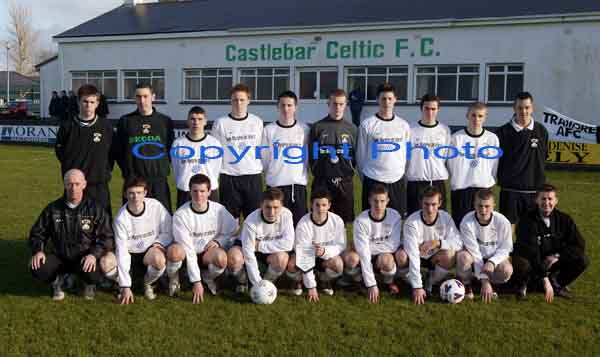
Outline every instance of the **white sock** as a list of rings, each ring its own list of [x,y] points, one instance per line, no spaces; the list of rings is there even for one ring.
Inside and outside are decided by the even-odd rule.
[[[396,265],[394,265],[392,270],[387,272],[382,270],[381,272],[383,276],[383,281],[385,284],[389,284],[393,282],[397,269],[396,270]]]
[[[167,263],[166,272],[169,279],[177,278],[179,269],[182,267],[182,261],[174,262],[168,261]]]
[[[105,273],[105,278],[112,281],[117,282],[118,280],[118,271],[117,267],[115,267],[109,271]]]
[[[202,278],[205,280],[212,281],[219,276],[224,272],[225,268],[220,268],[218,267],[213,264],[209,264],[208,266],[208,270],[203,271],[202,274]]]
[[[343,274],[340,272],[336,272],[333,270],[327,267],[323,273],[319,275],[320,280],[325,282],[334,280],[340,277]]]
[[[237,282],[241,284],[247,284],[247,276],[244,268],[242,266],[242,268],[236,271],[230,270],[231,275],[235,278],[236,278]]]
[[[442,282],[442,281],[448,274],[448,270],[447,270],[443,268],[438,265],[436,265],[434,270],[433,271],[430,276],[431,278],[431,285],[436,285]]]
[[[360,266],[357,266],[353,268],[347,267],[349,268],[345,268],[344,273],[350,277],[353,280],[357,282],[362,280],[362,278]]]
[[[471,266],[464,270],[459,269],[458,265],[456,268],[456,274],[459,279],[466,285],[470,285],[471,283],[473,274]]]
[[[286,271],[286,273],[287,277],[291,279],[292,281],[297,282],[301,281],[302,277],[302,272],[299,270],[298,270],[294,272]]]
[[[270,264],[269,266],[266,273],[264,274],[263,278],[272,282],[273,282],[279,278],[279,276],[283,274],[284,271],[283,270],[279,271],[274,269]]]
[[[158,269],[152,266],[148,266],[147,271],[144,278],[144,283],[148,285],[152,284],[158,280],[166,270],[166,267],[161,268],[163,269]]]
[[[397,271],[396,275],[404,280],[406,280],[409,272],[409,268],[407,267],[403,268],[397,269]]]

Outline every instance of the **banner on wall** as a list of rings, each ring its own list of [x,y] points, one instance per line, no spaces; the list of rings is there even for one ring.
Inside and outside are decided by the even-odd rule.
[[[549,140],[553,141],[594,144],[598,144],[598,127],[594,125],[589,124],[578,121],[545,106],[543,113],[542,123],[546,128],[549,134]]]
[[[53,144],[56,142],[56,134],[58,130],[58,126],[30,125],[0,125],[0,142],[38,143]]]

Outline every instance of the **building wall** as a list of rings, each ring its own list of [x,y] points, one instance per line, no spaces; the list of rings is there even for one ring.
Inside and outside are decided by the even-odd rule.
[[[338,69],[338,82],[342,88],[346,85],[346,66],[408,66],[408,103],[398,105],[397,113],[409,119],[418,119],[420,109],[415,101],[415,72],[418,65],[479,65],[479,100],[486,101],[487,64],[524,64],[524,89],[532,92],[538,109],[548,106],[579,120],[600,125],[600,118],[596,115],[600,110],[600,85],[600,22],[577,23],[417,29],[386,31],[363,31],[315,34],[292,34],[253,36],[235,36],[216,38],[191,38],[75,43],[59,43],[62,62],[56,61],[42,69],[43,96],[48,95],[49,83],[64,82],[67,89],[71,86],[71,72],[87,70],[117,70],[119,78],[119,99],[123,96],[123,70],[163,69],[166,77],[165,101],[157,105],[158,110],[168,113],[175,119],[182,120],[191,105],[200,104],[208,110],[209,118],[214,118],[229,111],[227,103],[183,103],[184,79],[183,70],[191,68],[233,68],[234,78],[241,68],[272,67],[286,67],[290,69],[290,87],[296,91],[299,80],[297,72],[298,67],[329,67]],[[314,47],[310,59],[246,60],[232,59],[232,54],[240,55],[231,48],[260,48],[261,44],[281,47],[285,46]],[[324,99],[300,102],[299,117],[304,122],[313,122],[326,114],[326,104]],[[462,125],[465,121],[466,103],[442,104],[441,120],[453,125]],[[377,54],[341,58],[340,45],[352,45],[353,41],[370,42],[372,51],[377,44]],[[495,126],[504,123],[512,114],[510,103],[490,107],[488,124]],[[250,110],[268,120],[276,119],[275,104],[271,102],[260,104],[254,102]],[[119,101],[110,105],[111,117],[117,117],[136,108],[133,102]],[[365,106],[363,116],[376,111],[376,105]],[[43,110],[47,111],[47,104],[43,104]],[[55,77],[62,72],[62,78]]]
[[[61,86],[61,79],[59,61],[58,59],[47,63],[40,67],[40,117],[49,117],[48,109],[52,95],[52,91],[56,90],[59,92],[63,89]]]

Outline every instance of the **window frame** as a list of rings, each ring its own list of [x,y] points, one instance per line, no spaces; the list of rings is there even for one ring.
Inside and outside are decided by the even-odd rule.
[[[485,99],[487,103],[494,104],[512,104],[514,101],[507,99],[508,89],[508,75],[521,75],[522,79],[522,86],[521,90],[525,89],[525,63],[487,63],[486,68]],[[489,92],[490,76],[492,75],[503,75],[504,79],[503,100],[489,100]],[[503,66],[504,68],[502,72],[492,72],[490,68],[495,66]],[[509,71],[510,66],[521,66],[521,71]]]
[[[163,95],[162,97],[156,96],[156,101],[165,101],[167,96],[167,78],[165,69],[159,69],[156,68],[152,69],[125,69],[121,70],[121,74],[122,95],[121,100],[126,101],[131,101],[135,100],[135,97],[131,98],[126,98],[126,90],[125,81],[132,79],[136,79],[136,86],[140,83],[140,72],[150,72],[150,84],[155,87],[154,83],[153,83],[155,79],[162,79],[164,83]],[[137,72],[135,77],[127,75],[127,72]],[[155,76],[153,72],[162,72],[162,76]],[[141,77],[141,78],[145,79],[149,77]],[[154,92],[156,95],[156,87]]]
[[[291,89],[292,81],[291,70],[289,66],[269,66],[265,67],[237,67],[237,83],[244,83],[242,80],[243,77],[249,77],[254,78],[254,87],[250,87],[252,94],[250,100],[257,103],[265,103],[276,102],[277,98],[280,93],[276,93],[275,88],[275,78],[287,78],[287,89]],[[272,99],[257,99],[258,91],[258,78],[268,78],[271,77],[271,83]],[[259,70],[271,70],[271,75],[259,75]],[[254,75],[252,76],[243,73],[243,71],[254,71]],[[275,72],[278,70],[283,70],[287,71],[287,74],[279,74]]]
[[[434,93],[431,93],[439,96],[438,91],[438,87],[439,77],[455,77],[456,81],[455,94],[455,100],[450,100],[441,98],[440,103],[455,103],[459,104],[470,103],[479,100],[479,93],[481,82],[480,64],[428,64],[426,65],[415,65],[414,76],[414,84],[413,88],[414,92],[414,99],[416,103],[420,102],[418,83],[419,77],[433,76],[435,80],[434,85]],[[474,99],[464,100],[460,100],[460,80],[461,76],[477,77],[475,81],[477,84],[476,96]],[[453,73],[439,73],[439,67],[456,67],[456,71]],[[474,72],[461,72],[461,67],[471,67],[477,70]],[[434,68],[434,72],[430,73],[419,73],[419,70],[424,68]]]
[[[119,97],[119,75],[118,70],[74,70],[70,71],[71,77],[71,90],[75,91],[79,88],[74,88],[73,83],[76,80],[84,80],[86,85],[90,83],[90,78],[99,79],[101,84],[101,85],[98,89],[101,93],[105,95],[107,100],[116,101]],[[105,80],[115,80],[116,84],[115,93],[114,97],[106,96],[105,89]],[[90,74],[101,74],[98,77],[90,76]],[[107,72],[113,72],[114,76],[107,75],[106,76]],[[83,76],[78,75],[84,73],[86,74]]]
[[[410,78],[408,65],[373,65],[371,66],[348,66],[344,67],[345,87],[349,94],[352,89],[354,89],[349,87],[349,81],[351,77],[359,77],[364,78],[365,84],[363,91],[365,96],[364,101],[365,104],[373,104],[377,103],[377,99],[368,99],[368,91],[367,89],[369,84],[368,79],[370,77],[385,77],[383,81],[389,83],[389,77],[404,77],[406,80],[406,86],[404,89],[406,93],[406,98],[402,99],[398,97],[398,93],[396,93],[397,99],[397,103],[402,104],[407,104],[409,101],[409,86]],[[369,74],[369,68],[370,69],[379,68],[385,68],[385,74]],[[350,74],[350,70],[352,70],[363,69],[365,70],[364,74]],[[390,71],[392,69],[403,69],[405,72],[393,73]],[[396,88],[396,92],[398,92],[398,88]]]

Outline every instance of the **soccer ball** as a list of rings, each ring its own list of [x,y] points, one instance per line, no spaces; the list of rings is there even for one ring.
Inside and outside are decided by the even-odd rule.
[[[258,284],[253,286],[250,292],[251,300],[256,304],[272,304],[276,300],[277,294],[277,289],[273,283],[267,280],[262,279]]]
[[[462,282],[458,280],[454,279],[449,279],[442,283],[440,287],[440,295],[441,299],[446,301],[452,304],[456,304],[461,302],[465,296],[465,288]]]

